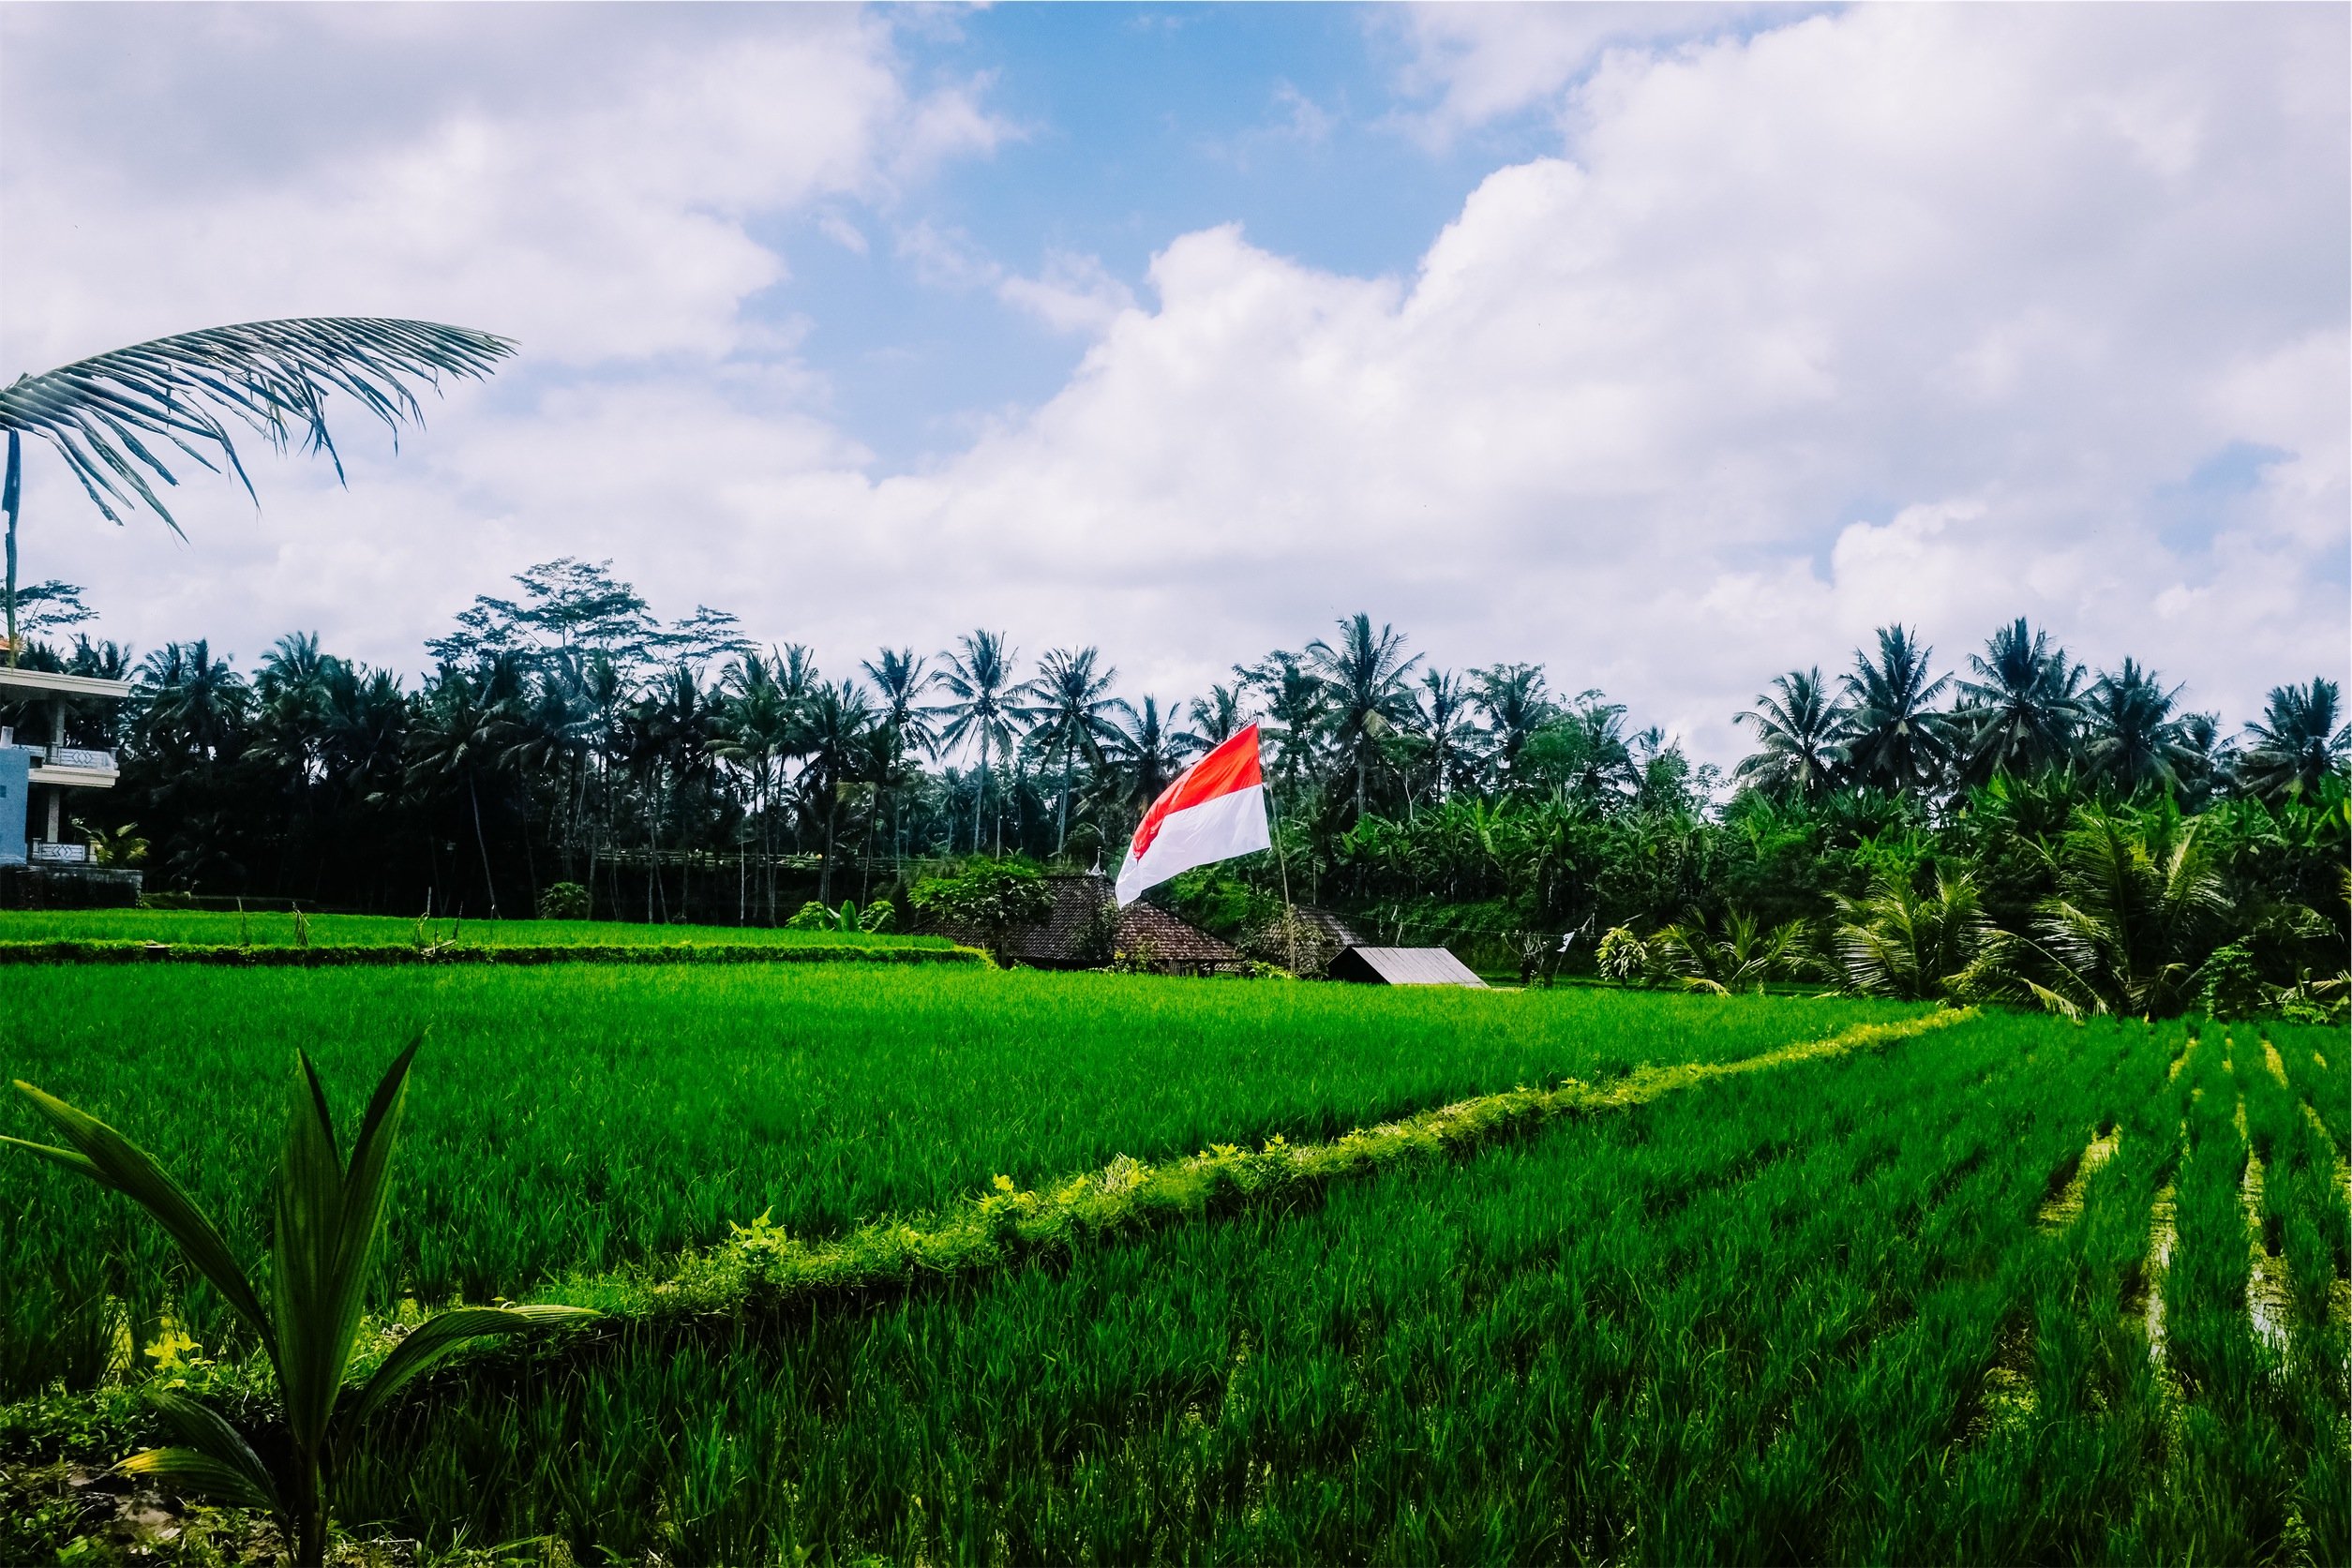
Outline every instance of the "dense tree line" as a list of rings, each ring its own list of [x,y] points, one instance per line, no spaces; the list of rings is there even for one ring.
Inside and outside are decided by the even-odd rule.
[[[199,639],[133,655],[78,633],[85,612],[67,584],[22,590],[29,662],[134,679],[135,701],[70,713],[76,739],[123,749],[124,784],[82,827],[112,855],[139,852],[157,886],[384,910],[520,915],[555,881],[587,886],[601,915],[779,920],[806,900],[890,895],[916,865],[975,853],[1110,869],[1139,814],[1188,760],[1253,720],[1261,726],[1282,855],[1185,879],[1163,894],[1209,925],[1238,934],[1278,916],[1283,896],[1337,906],[1379,935],[1521,949],[1527,965],[1589,967],[1610,931],[1616,967],[1669,984],[1826,972],[1858,984],[1886,930],[1940,921],[1958,947],[1926,980],[1877,978],[1876,988],[1935,991],[1964,971],[1983,989],[2105,1005],[2053,985],[2062,903],[2105,898],[2119,920],[2131,868],[2167,864],[2180,968],[2158,1004],[2204,983],[2218,948],[2276,990],[2344,968],[2346,732],[2331,681],[2276,687],[2259,719],[2234,731],[2131,657],[2094,674],[2020,619],[1949,671],[1907,629],[1887,627],[1834,679],[1814,668],[1777,675],[1739,717],[1756,750],[1725,778],[1595,690],[1568,693],[1533,664],[1445,671],[1361,614],[1295,650],[1272,651],[1185,703],[1126,696],[1097,649],[1054,649],[1027,663],[1001,633],[976,630],[941,653],[884,649],[847,670],[825,670],[807,647],[755,648],[731,616],[706,608],[668,625],[607,567],[563,559],[519,575],[512,597],[481,596],[429,650],[437,671],[415,687],[290,635],[246,671]],[[2097,840],[2117,859],[2105,895],[2088,889]]]

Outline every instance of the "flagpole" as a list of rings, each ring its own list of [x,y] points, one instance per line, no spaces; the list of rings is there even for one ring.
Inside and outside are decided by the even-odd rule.
[[[1286,854],[1280,840],[1280,819],[1278,797],[1269,787],[1267,797],[1273,822],[1272,837],[1280,871],[1285,907],[1284,922],[1289,967],[1294,977],[1297,974],[1296,949],[1296,910],[1292,903],[1287,875]]]

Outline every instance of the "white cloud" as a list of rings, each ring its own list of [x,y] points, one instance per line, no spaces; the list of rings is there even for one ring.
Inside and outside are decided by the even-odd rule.
[[[1125,283],[1108,272],[1098,257],[1057,250],[1049,251],[1040,276],[1034,278],[1013,276],[1001,278],[996,287],[1000,299],[1031,314],[1057,332],[1090,334],[1101,332],[1119,313],[1135,307],[1133,293]]]
[[[532,16],[360,7],[337,9],[122,13],[124,25],[92,27],[70,14],[12,11],[7,40],[11,152],[0,164],[0,194],[17,236],[0,322],[0,352],[19,369],[203,321],[302,314],[401,314],[491,326],[522,339],[536,362],[584,365],[618,357],[727,352],[742,300],[786,276],[785,260],[751,233],[751,219],[830,195],[883,196],[910,171],[994,145],[999,129],[962,86],[914,96],[897,79],[886,29],[850,14],[815,8],[717,19],[722,37],[638,37],[642,16],[586,29],[552,7]],[[165,151],[131,153],[99,133],[77,138],[47,116],[93,112],[56,98],[58,81],[83,81],[94,41],[124,47],[169,89],[134,110]],[[238,93],[382,52],[347,103],[267,106]],[[170,150],[175,138],[233,149],[277,137],[310,145],[296,165],[256,179],[251,157],[193,163]],[[400,113],[402,78],[419,53],[463,60],[471,48],[483,55],[470,91],[438,82]],[[211,93],[147,56],[156,29],[244,78]],[[298,125],[267,123],[272,106],[305,115]]]
[[[792,36],[654,54],[613,93],[495,114],[460,102],[412,140],[370,133],[335,160],[158,204],[155,246],[65,227],[111,198],[0,150],[16,253],[5,319],[12,365],[202,320],[307,309],[396,287],[421,310],[504,324],[582,367],[462,392],[397,462],[362,450],[346,495],[312,469],[270,468],[261,519],[222,485],[191,499],[192,548],[92,527],[52,472],[37,473],[34,574],[102,584],[112,629],[144,642],[212,628],[248,656],[280,629],[316,623],[344,649],[402,665],[470,594],[553,554],[610,555],[667,609],[726,604],[762,635],[813,640],[837,668],[883,641],[934,648],[974,623],[1006,627],[1025,648],[1097,641],[1136,691],[1171,697],[1359,608],[1399,623],[1443,663],[1545,659],[1564,688],[1600,685],[1721,757],[1739,748],[1728,720],[1778,669],[1843,661],[1878,623],[1914,622],[1950,662],[2020,612],[2096,664],[2134,653],[2237,719],[2276,680],[2347,673],[2348,374],[2346,13],[2330,8],[1894,7],[1655,47],[1636,32],[1557,46],[1515,76],[1479,43],[1434,95],[1456,125],[1534,105],[1569,127],[1561,155],[1494,171],[1405,278],[1355,279],[1266,253],[1231,226],[1170,238],[1140,304],[1088,258],[1055,253],[1036,278],[1013,276],[946,224],[894,211],[884,232],[983,309],[1008,303],[1092,339],[1067,386],[921,472],[888,476],[824,417],[824,386],[739,316],[784,263],[751,237],[759,212],[889,196],[922,116],[874,32],[821,16]],[[2233,445],[2281,451],[2196,540],[2160,530],[2157,499]],[[59,302],[53,318],[17,286],[20,265]]]

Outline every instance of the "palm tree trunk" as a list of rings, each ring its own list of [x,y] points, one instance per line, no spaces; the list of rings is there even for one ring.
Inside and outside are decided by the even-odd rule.
[[[1071,786],[1071,745],[1066,738],[1063,748],[1064,765],[1056,847],[1057,858],[1066,854],[1068,814]]]
[[[981,735],[980,766],[976,791],[973,855],[980,855],[989,771],[989,735],[984,727]]]
[[[481,820],[475,779],[471,769],[468,773],[469,796],[474,829],[481,857],[492,919],[500,918],[496,893]]]

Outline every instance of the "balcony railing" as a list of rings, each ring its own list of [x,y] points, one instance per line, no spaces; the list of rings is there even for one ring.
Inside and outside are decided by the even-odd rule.
[[[112,772],[118,770],[117,752],[110,749],[74,747],[56,745],[29,744],[24,748],[34,754],[34,765],[53,768]]]
[[[29,845],[29,858],[34,863],[66,865],[91,864],[91,852],[88,844],[35,842]]]

